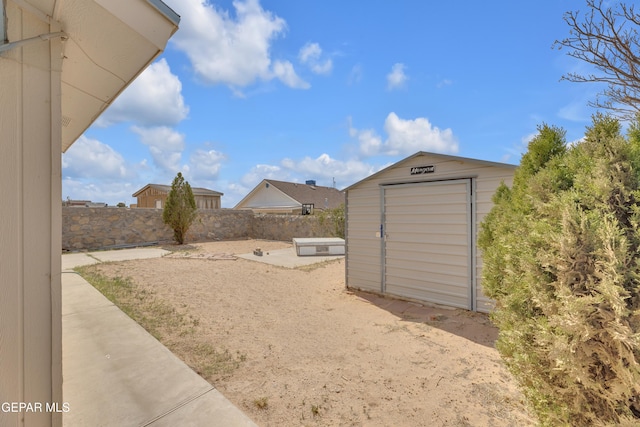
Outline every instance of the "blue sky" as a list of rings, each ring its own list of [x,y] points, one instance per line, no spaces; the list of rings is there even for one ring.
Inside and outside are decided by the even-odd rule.
[[[511,0],[434,2],[430,1],[239,0],[233,1],[163,0],[181,16],[180,28],[162,54],[62,156],[62,198],[84,199],[111,204],[136,202],[130,195],[148,183],[167,184],[181,171],[193,187],[203,187],[223,192],[222,206],[230,209],[264,178],[296,182],[315,179],[318,185],[345,187],[420,150],[516,164],[541,123],[564,127],[569,141],[581,138],[595,111],[586,105],[600,89],[593,85],[559,81],[566,72],[581,72],[586,65],[551,47],[556,39],[567,37],[569,29],[562,16],[568,10],[586,9],[583,1],[551,0],[516,2]]]

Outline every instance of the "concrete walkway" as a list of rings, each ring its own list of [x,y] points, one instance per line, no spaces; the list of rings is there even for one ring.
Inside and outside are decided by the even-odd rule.
[[[138,248],[112,251],[66,254],[62,256],[63,397],[70,410],[62,415],[64,427],[87,426],[172,426],[248,426],[257,426],[249,418],[147,332],[71,269],[76,266],[108,261],[160,257],[168,252],[157,248]]]

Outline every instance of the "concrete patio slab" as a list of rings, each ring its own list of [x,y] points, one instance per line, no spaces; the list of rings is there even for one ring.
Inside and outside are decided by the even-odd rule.
[[[292,248],[287,248],[263,252],[263,256],[258,256],[252,253],[238,255],[238,257],[249,260],[290,268],[295,268],[338,259],[343,259],[345,255],[319,256],[297,256],[295,248],[291,247]]]

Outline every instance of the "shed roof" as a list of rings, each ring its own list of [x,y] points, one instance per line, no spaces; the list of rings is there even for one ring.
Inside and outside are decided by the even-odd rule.
[[[136,197],[142,193],[149,188],[153,188],[167,194],[171,191],[171,185],[153,184],[148,184],[142,188],[132,195],[132,197]],[[196,187],[192,187],[192,191],[195,196],[222,196],[223,193],[208,189],[204,188]]]
[[[416,158],[416,157],[425,156],[434,157],[442,159],[447,159],[453,161],[463,161],[465,162],[488,166],[502,167],[508,169],[515,170],[518,166],[516,165],[470,158],[428,152],[420,151],[389,166],[355,183],[344,189],[345,192],[357,186],[361,183],[379,176],[385,173],[389,170],[397,167]]]

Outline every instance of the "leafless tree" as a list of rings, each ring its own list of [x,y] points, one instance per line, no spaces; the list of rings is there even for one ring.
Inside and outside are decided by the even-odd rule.
[[[599,73],[584,75],[569,72],[561,79],[573,82],[593,82],[606,84],[606,88],[589,105],[598,108],[604,108],[623,118],[631,118],[640,112],[640,35],[638,31],[640,27],[640,14],[636,13],[634,6],[620,3],[613,7],[603,5],[603,0],[586,0],[588,11],[582,16],[579,11],[568,12],[563,16],[570,28],[570,37],[556,41],[554,45],[560,49],[569,49],[568,55],[591,64]]]

